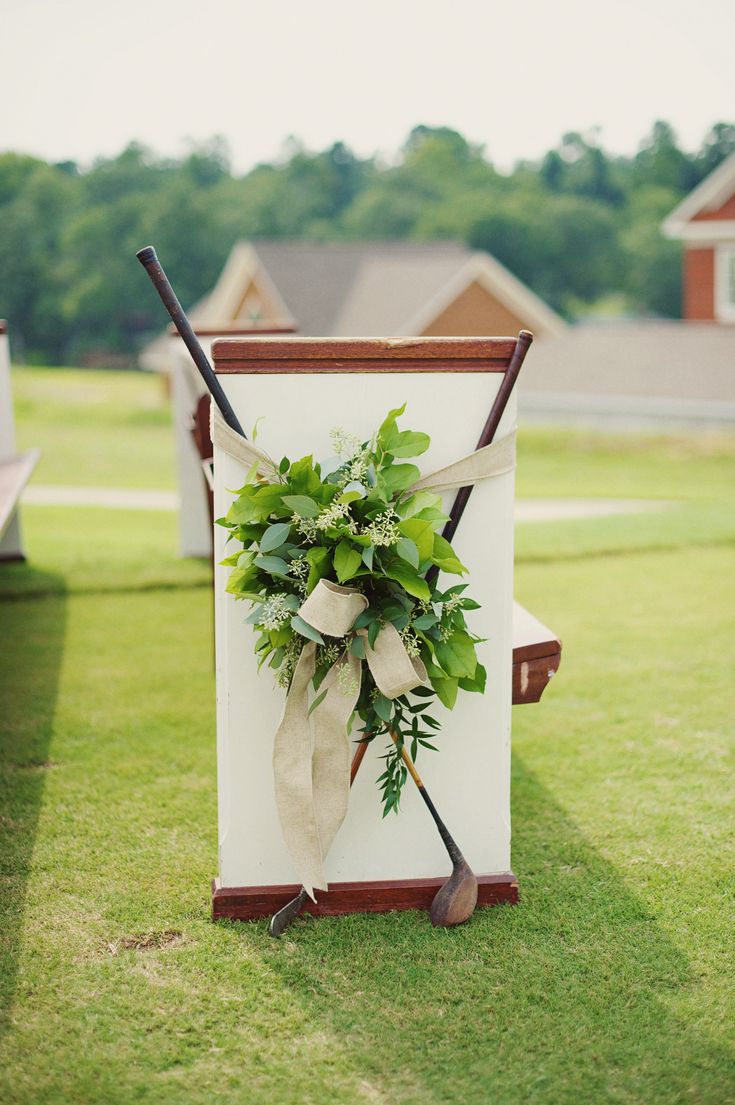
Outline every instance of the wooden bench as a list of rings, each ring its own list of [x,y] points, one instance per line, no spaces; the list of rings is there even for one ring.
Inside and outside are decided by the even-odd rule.
[[[535,703],[539,701],[545,688],[558,669],[561,661],[561,643],[554,633],[518,603],[514,601],[513,616],[513,704]]]
[[[0,320],[0,560],[24,560],[22,548],[18,510],[20,496],[34,469],[39,457],[39,451],[35,449],[20,454],[16,453],[11,387],[7,326],[4,320]]]

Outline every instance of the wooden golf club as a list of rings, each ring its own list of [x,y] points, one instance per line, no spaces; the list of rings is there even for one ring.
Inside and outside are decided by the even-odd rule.
[[[474,911],[478,895],[478,884],[477,879],[437,811],[419,774],[405,747],[401,746],[400,751],[403,761],[430,813],[449,855],[452,865],[452,873],[434,897],[429,914],[432,925],[442,927],[450,927],[467,921]],[[398,748],[398,737],[391,731],[389,735]]]
[[[474,882],[474,899],[464,920],[468,918],[474,910],[477,898],[477,880],[443,823],[404,748],[402,754],[409,771],[436,823],[453,863],[452,875],[436,894],[430,910],[430,918],[435,925],[461,923],[457,920],[443,922],[435,918],[461,913],[462,902],[470,903]],[[508,402],[529,347],[534,339],[531,331],[521,330],[514,351],[475,448],[480,449],[492,442]],[[271,918],[269,933],[278,938],[308,900],[308,893],[303,890]],[[441,534],[449,541],[454,536],[469,499],[472,489],[471,485],[459,489],[450,512],[450,517]],[[354,780],[367,748],[365,743],[359,745],[352,762],[350,786]],[[439,568],[433,568],[426,576],[431,584],[437,577]],[[455,853],[449,851],[449,840]]]

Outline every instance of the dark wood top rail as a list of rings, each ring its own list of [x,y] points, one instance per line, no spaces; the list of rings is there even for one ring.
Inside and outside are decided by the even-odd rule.
[[[377,372],[505,372],[517,343],[515,337],[413,338],[317,338],[299,337],[272,339],[253,336],[246,339],[214,341],[213,352],[216,373],[222,374],[290,373],[295,372],[322,373]]]

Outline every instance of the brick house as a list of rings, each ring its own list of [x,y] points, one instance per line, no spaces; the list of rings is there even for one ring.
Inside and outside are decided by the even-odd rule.
[[[692,191],[669,215],[662,226],[665,236],[684,241],[683,318],[692,321],[714,321],[720,323],[735,323],[735,153],[733,153]]]

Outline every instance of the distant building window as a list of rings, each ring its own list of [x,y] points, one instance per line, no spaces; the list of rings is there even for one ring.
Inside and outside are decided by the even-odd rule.
[[[722,321],[735,321],[735,246],[728,246],[717,249],[716,268],[716,314],[718,319]]]

